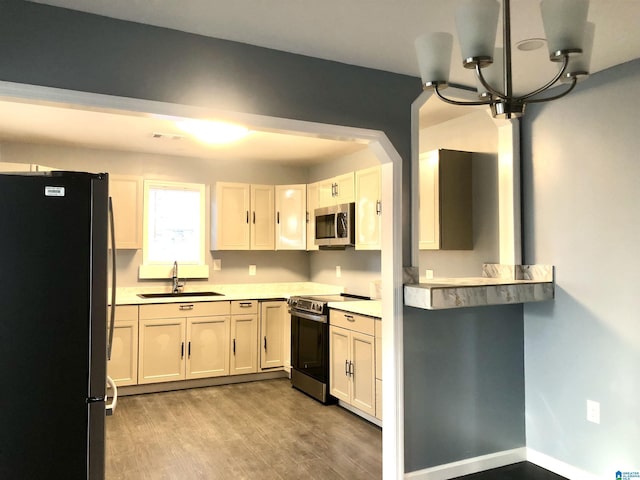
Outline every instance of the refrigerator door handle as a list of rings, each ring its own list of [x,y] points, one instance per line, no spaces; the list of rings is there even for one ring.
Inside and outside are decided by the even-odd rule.
[[[106,377],[108,386],[112,389],[113,393],[111,403],[105,404],[106,412],[107,416],[113,415],[117,405],[117,397],[118,399],[117,387],[113,379],[109,376]]]
[[[111,303],[109,333],[107,351],[107,360],[111,359],[112,346],[113,340],[115,318],[116,298],[116,249],[114,217],[112,197],[108,197],[109,224],[111,233],[111,246],[112,268]]]

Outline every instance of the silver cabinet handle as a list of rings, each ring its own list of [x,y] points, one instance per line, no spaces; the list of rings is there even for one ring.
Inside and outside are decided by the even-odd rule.
[[[194,309],[194,305],[192,304],[188,304],[190,305],[180,305],[179,308],[181,310],[192,310]]]
[[[351,315],[344,314],[346,315],[344,315],[345,319],[346,319],[351,322],[355,322],[355,318]]]
[[[268,337],[264,336],[264,349],[266,353],[267,350],[267,338]]]
[[[188,352],[187,354],[189,359],[191,356],[191,341],[189,341],[188,344]]]
[[[185,345],[183,341],[181,344],[181,358],[184,358],[184,349]]]
[[[240,302],[239,304],[241,308],[250,308],[252,306],[252,302]]]
[[[345,360],[345,376],[349,376],[349,361],[347,360]]]
[[[349,364],[349,372],[350,376],[354,377],[354,366],[352,361],[350,361]]]
[[[233,339],[233,353],[235,356],[236,352],[236,341],[237,340]]]
[[[378,200],[376,202],[376,213],[377,215],[381,215],[382,210],[381,209],[381,202],[382,201]]]
[[[257,223],[256,222],[256,214],[254,210],[253,215],[253,224]]]
[[[246,214],[246,222],[248,225],[249,221],[249,212],[247,209]]]

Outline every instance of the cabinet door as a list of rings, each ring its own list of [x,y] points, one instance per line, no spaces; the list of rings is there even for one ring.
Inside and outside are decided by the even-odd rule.
[[[230,371],[230,375],[253,373],[257,372],[257,314],[250,314],[248,315],[233,315],[231,318],[231,342]]]
[[[107,365],[107,373],[115,382],[117,386],[133,385],[137,384],[138,370],[138,319],[133,320],[119,320],[115,322],[113,336],[111,351],[111,357]]]
[[[109,194],[112,198],[114,213],[114,218],[117,249],[141,249],[143,241],[142,237],[143,217],[143,182],[141,177],[135,176],[109,175]]]
[[[381,176],[380,167],[376,166],[365,170],[355,172],[356,194],[356,243],[355,248],[365,250],[379,250],[381,243]]]
[[[375,411],[376,409],[375,417],[380,420],[382,420],[382,380],[376,378],[375,382],[376,396],[376,400]]]
[[[284,338],[284,329],[286,313],[286,303],[281,301],[276,301],[272,302],[261,302],[260,313],[260,324],[261,328],[260,339],[260,354],[261,352],[260,365],[261,369],[266,369],[280,367],[284,366],[284,351],[285,347]]]
[[[211,250],[248,250],[250,246],[250,226],[249,222],[250,210],[250,188],[249,184],[218,182],[215,186],[215,204],[212,209],[212,225]]]
[[[440,249],[440,230],[439,179],[438,181],[439,160],[438,151],[432,151],[420,155],[419,164],[419,249]]]
[[[169,319],[145,319],[140,321],[139,337],[140,341],[139,352],[139,383],[144,384],[185,379],[185,319]]]
[[[275,244],[275,218],[274,189],[273,185],[251,185],[250,189],[251,195],[251,212],[250,245],[252,250],[274,250]]]
[[[307,185],[307,212],[306,216],[307,234],[307,245],[306,250],[319,250],[318,246],[315,243],[315,209],[319,207],[319,183],[315,183]]]
[[[356,332],[351,332],[351,378],[352,382],[351,401],[350,403],[355,407],[371,415],[375,415],[375,356],[374,337]]]
[[[339,399],[350,403],[350,390],[349,361],[350,331],[334,326],[330,326],[330,394]]]
[[[335,184],[334,179],[328,179],[316,183],[318,190],[318,203],[317,208],[327,207],[335,204]]]
[[[187,379],[229,375],[229,349],[230,327],[230,317],[226,316],[214,317],[196,317],[187,319],[187,348],[186,375]]]
[[[276,250],[306,250],[306,185],[300,184],[298,185],[283,185],[275,187],[276,197]]]
[[[335,197],[335,204],[350,203],[355,201],[354,175],[354,171],[346,174],[341,175],[334,178],[335,188],[334,199]]]

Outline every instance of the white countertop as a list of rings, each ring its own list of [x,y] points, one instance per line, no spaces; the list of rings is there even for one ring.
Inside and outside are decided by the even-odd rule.
[[[331,302],[328,303],[328,307],[334,309],[346,311],[352,313],[364,315],[378,318],[382,318],[382,308],[380,300],[363,300],[359,301]]]
[[[343,287],[332,285],[310,282],[292,282],[286,283],[236,284],[207,284],[187,287],[187,292],[191,291],[196,292],[211,291],[223,294],[214,296],[191,296],[185,295],[178,297],[142,298],[137,295],[141,293],[167,293],[171,291],[168,287],[125,287],[116,289],[116,305],[134,305],[183,302],[200,302],[219,301],[279,298],[288,298],[295,295],[327,295],[343,293]],[[109,292],[109,302],[111,297]]]

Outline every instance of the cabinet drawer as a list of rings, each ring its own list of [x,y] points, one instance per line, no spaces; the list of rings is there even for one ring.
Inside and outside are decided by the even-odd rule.
[[[140,319],[169,318],[176,318],[205,316],[228,315],[230,311],[230,302],[226,301],[218,302],[193,302],[141,305],[140,306]]]
[[[231,315],[240,314],[257,314],[258,310],[258,301],[254,300],[243,300],[239,301],[231,301]]]
[[[375,333],[374,319],[373,318],[332,309],[330,312],[330,324],[358,332],[373,336]]]
[[[122,321],[126,321],[133,320],[138,321],[138,305],[116,305],[115,314],[115,322]]]

